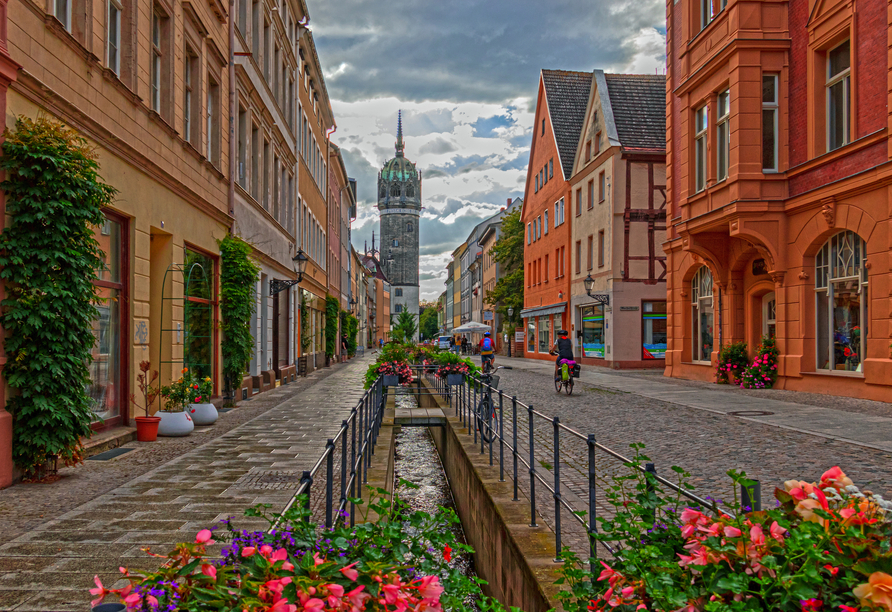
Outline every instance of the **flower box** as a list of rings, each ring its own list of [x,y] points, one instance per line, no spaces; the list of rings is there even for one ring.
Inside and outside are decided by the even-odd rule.
[[[447,374],[446,379],[447,377],[447,385],[453,386],[458,385],[464,384],[465,376],[462,374]]]
[[[397,375],[383,375],[383,386],[398,386],[400,383],[400,377]]]

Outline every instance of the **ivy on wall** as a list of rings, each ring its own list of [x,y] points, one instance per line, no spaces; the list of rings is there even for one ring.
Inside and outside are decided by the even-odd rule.
[[[338,299],[333,296],[327,295],[325,303],[325,327],[324,325],[325,336],[324,340],[325,352],[328,357],[334,356],[336,349],[338,334],[338,325],[340,309],[340,304]]]
[[[348,314],[346,317],[346,323],[345,328],[347,336],[348,355],[352,356],[355,355],[357,346],[358,320],[354,315]]]
[[[91,399],[85,390],[90,381],[91,350],[95,340],[92,328],[98,313],[95,303],[99,300],[92,281],[105,263],[93,230],[104,223],[103,207],[112,204],[117,190],[101,181],[95,152],[77,132],[44,117],[34,120],[18,116],[14,131],[6,130],[0,167],[8,177],[0,186],[6,193],[6,211],[12,220],[0,236],[0,276],[6,283],[7,297],[3,300],[0,321],[7,332],[4,344],[8,359],[3,373],[12,391],[6,407],[14,415],[13,458],[27,478],[41,477],[44,464],[54,459],[71,466],[81,460],[81,436],[90,436]]]
[[[221,300],[220,304],[223,336],[221,344],[223,360],[223,371],[228,391],[240,384],[253,355],[255,346],[254,338],[250,332],[256,305],[255,291],[260,268],[251,258],[252,246],[240,237],[229,235],[218,241],[221,259]]]
[[[307,305],[306,294],[305,290],[301,290],[300,295],[300,313],[301,335],[301,343],[302,351],[305,352],[309,350],[311,346],[312,340],[310,325],[309,310]]]

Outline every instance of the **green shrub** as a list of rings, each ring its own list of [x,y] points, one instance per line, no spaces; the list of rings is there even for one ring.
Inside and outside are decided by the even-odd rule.
[[[50,459],[59,459],[67,466],[81,460],[81,437],[91,435],[92,401],[86,390],[90,382],[91,350],[94,344],[93,323],[98,317],[96,291],[92,281],[105,262],[93,230],[104,223],[103,207],[111,205],[117,191],[101,181],[95,152],[77,132],[44,117],[34,120],[18,116],[14,131],[6,130],[0,167],[7,175],[1,186],[6,195],[6,213],[12,220],[0,236],[0,275],[7,285],[0,322],[7,332],[3,343],[8,357],[3,373],[12,391],[6,406],[14,418],[12,455],[26,478],[41,477],[41,468]]]
[[[325,302],[325,316],[324,333],[325,331],[324,343],[326,356],[330,358],[334,356],[338,341],[338,326],[340,310],[340,304],[338,299],[334,296],[328,295]]]
[[[716,379],[719,384],[725,384],[734,383],[739,384],[739,380],[743,373],[749,362],[746,342],[741,341],[723,346],[719,352],[718,363],[716,369]]]

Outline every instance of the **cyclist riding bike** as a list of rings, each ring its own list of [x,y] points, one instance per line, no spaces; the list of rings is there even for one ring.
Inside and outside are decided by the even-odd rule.
[[[555,367],[555,380],[562,379],[560,370],[562,361],[566,360],[571,362],[575,362],[573,351],[572,341],[569,339],[567,330],[560,330],[558,333],[559,337],[552,348],[549,352],[552,355],[557,355]]]
[[[483,339],[481,340],[479,344],[481,359],[481,366],[485,373],[493,367],[494,358],[495,345],[490,332],[485,332]],[[489,367],[487,367],[487,362],[489,363]]]

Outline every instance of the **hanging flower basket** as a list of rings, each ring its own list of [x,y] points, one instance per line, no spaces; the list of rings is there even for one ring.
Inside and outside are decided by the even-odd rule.
[[[454,374],[450,373],[446,375],[447,385],[452,386],[458,386],[464,384],[465,378],[465,374],[456,373]]]
[[[384,375],[383,378],[383,386],[399,386],[399,375]]]
[[[383,384],[386,386],[394,386],[401,385],[406,386],[410,385],[413,379],[412,371],[408,364],[404,361],[387,361],[380,364],[376,369],[377,374],[383,376]]]

